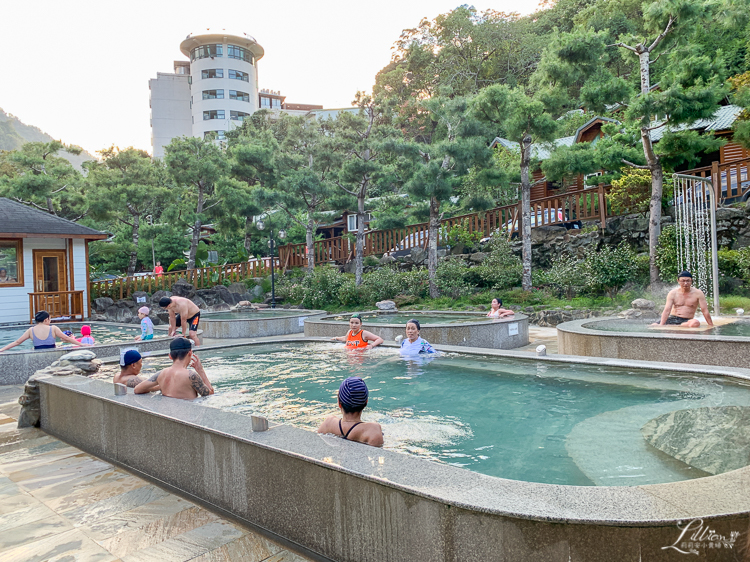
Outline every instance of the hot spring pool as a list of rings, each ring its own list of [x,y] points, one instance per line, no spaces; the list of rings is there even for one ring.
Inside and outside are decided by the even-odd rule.
[[[486,321],[489,322],[496,319],[487,318],[484,313],[467,314],[465,313],[443,314],[432,312],[423,313],[416,311],[410,312],[388,313],[362,313],[363,324],[396,324],[405,326],[408,320],[413,319],[417,319],[421,325],[438,324],[449,324]],[[348,322],[350,314],[343,315],[329,316],[325,320],[331,320]]]
[[[263,309],[254,311],[246,310],[241,310],[229,312],[214,312],[202,314],[201,320],[230,320],[253,319],[276,318],[295,316],[300,315],[300,310],[290,309]]]
[[[635,320],[600,320],[583,324],[583,327],[610,332],[645,333],[689,334],[698,335],[750,337],[750,321],[742,320],[715,326],[712,328],[698,332],[692,331],[688,332],[681,328],[676,326],[673,329],[663,328],[656,330],[648,328],[654,320],[645,321]]]
[[[341,345],[289,343],[206,351],[200,354],[217,394],[201,400],[208,406],[244,414],[261,414],[274,423],[287,423],[314,431],[327,415],[336,414],[335,397],[340,381],[349,376],[363,376],[370,389],[370,403],[363,418],[383,424],[386,448],[504,478],[554,484],[628,486],[679,481],[708,475],[649,446],[639,429],[654,417],[678,410],[711,406],[750,406],[750,384],[724,378],[653,371],[447,353],[437,358],[407,360],[398,356],[395,349],[379,348],[367,353],[347,353]],[[155,369],[168,364],[163,358],[149,360]]]
[[[92,335],[97,344],[132,343],[136,335],[140,335],[140,326],[135,324],[131,327],[121,326],[123,325],[112,326],[90,323]],[[18,339],[31,326],[27,325],[25,326],[10,327],[0,329],[0,348]],[[59,324],[53,324],[63,331],[70,330],[75,338],[81,338],[80,329],[83,323]],[[21,344],[12,349],[12,351],[21,351],[33,349],[33,345],[32,340],[26,340]],[[66,345],[72,345],[58,340],[57,346]],[[154,337],[158,337],[158,332]]]

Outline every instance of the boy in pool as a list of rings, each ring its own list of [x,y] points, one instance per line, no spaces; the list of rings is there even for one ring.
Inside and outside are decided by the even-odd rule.
[[[170,344],[170,357],[173,362],[172,366],[164,369],[147,380],[138,384],[133,391],[137,394],[144,394],[157,390],[161,390],[162,395],[169,397],[192,400],[200,396],[204,397],[215,393],[198,357],[193,354],[190,340],[182,337],[177,337]]]
[[[141,320],[141,335],[135,337],[135,341],[145,341],[153,339],[154,334],[154,330],[153,323],[149,317],[149,308],[144,306],[138,309],[138,316]]]
[[[326,419],[317,430],[318,433],[338,435],[346,440],[355,441],[377,447],[383,447],[383,435],[381,426],[374,422],[363,422],[361,418],[362,412],[367,405],[369,392],[364,381],[358,377],[349,377],[342,382],[338,394],[338,405],[342,412],[342,419],[332,415]]]
[[[114,376],[113,382],[123,384],[130,388],[134,388],[139,384],[145,380],[139,376],[143,365],[141,355],[137,350],[131,349],[126,351],[120,364],[121,368],[120,373]]]

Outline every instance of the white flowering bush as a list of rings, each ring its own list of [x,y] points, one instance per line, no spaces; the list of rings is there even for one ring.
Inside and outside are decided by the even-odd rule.
[[[522,272],[522,262],[512,251],[509,241],[503,236],[493,236],[483,250],[489,253],[481,264],[473,268],[467,281],[489,288],[499,290],[509,289],[521,284]],[[479,277],[476,280],[471,277]]]
[[[603,246],[598,250],[590,249],[586,252],[582,270],[587,286],[597,291],[603,291],[613,300],[618,291],[629,281],[636,276],[638,267],[635,252],[624,242],[617,247]]]
[[[467,280],[469,269],[460,258],[448,257],[438,263],[435,282],[441,295],[453,298],[457,298],[471,294],[474,289],[474,285]]]
[[[546,271],[535,273],[534,278],[535,284],[549,285],[555,288],[561,297],[562,295],[571,300],[575,294],[586,287],[587,281],[584,270],[584,265],[582,261],[574,257],[567,254],[562,254],[555,258],[550,269]]]

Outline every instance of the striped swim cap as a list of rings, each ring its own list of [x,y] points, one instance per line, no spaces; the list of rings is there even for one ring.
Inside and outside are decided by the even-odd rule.
[[[365,383],[360,377],[349,377],[341,383],[339,390],[338,398],[342,405],[349,409],[355,410],[364,408],[367,403],[369,393]]]

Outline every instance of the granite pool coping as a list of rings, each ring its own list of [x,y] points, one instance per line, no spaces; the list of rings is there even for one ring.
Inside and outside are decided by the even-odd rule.
[[[438,502],[475,512],[536,521],[613,526],[662,526],[697,518],[733,518],[750,513],[750,466],[719,475],[672,483],[625,487],[597,487],[544,484],[498,478],[392,451],[377,449],[286,425],[273,425],[266,433],[253,433],[247,416],[159,395],[139,395],[113,396],[111,383],[78,376],[44,378],[43,384],[48,384],[149,414],[164,417],[181,424],[233,439]],[[673,363],[659,365],[645,361],[640,362],[561,356],[538,357],[532,353],[440,346],[443,351],[497,356],[548,362],[577,362],[629,368],[658,369],[729,376],[750,381],[750,370],[703,368],[693,365],[688,369]],[[319,341],[311,338],[287,339],[281,340],[205,347],[204,350],[276,343]]]
[[[598,330],[585,325],[611,321],[628,322],[618,317],[600,317],[566,322],[558,325],[558,349],[563,353],[579,357],[588,356],[607,357],[623,360],[648,360],[662,364],[666,363],[663,359],[668,357],[683,358],[695,358],[702,363],[718,367],[742,369],[748,364],[747,357],[750,352],[750,337],[713,335],[703,333],[653,332],[626,332]]]

